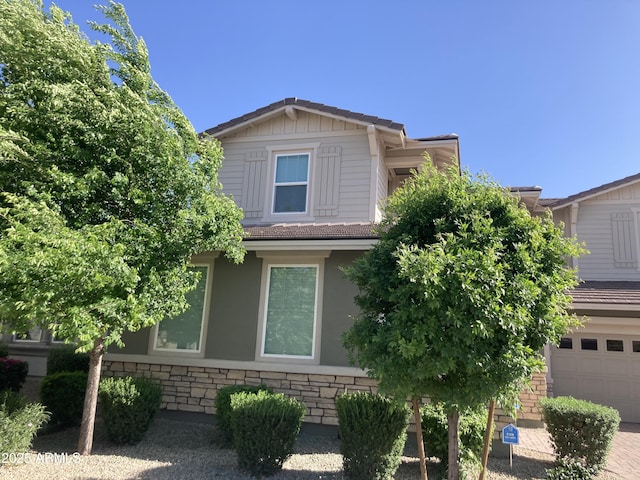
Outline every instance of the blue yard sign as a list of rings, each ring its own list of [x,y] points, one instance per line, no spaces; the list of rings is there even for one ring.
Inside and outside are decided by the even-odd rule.
[[[507,424],[502,430],[502,441],[504,444],[515,445],[519,445],[519,431],[517,427],[512,424]]]

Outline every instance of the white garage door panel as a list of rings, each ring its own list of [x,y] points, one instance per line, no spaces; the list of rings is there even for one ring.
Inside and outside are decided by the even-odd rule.
[[[583,333],[572,336],[574,348],[568,349],[551,348],[551,373],[554,383],[554,395],[568,395],[617,408],[623,421],[640,423],[640,352],[633,352],[633,341],[640,342],[640,336],[622,335],[607,335]],[[590,339],[597,339],[598,351],[581,349],[581,338]],[[607,351],[607,339],[623,341],[624,350],[620,352],[616,351]]]

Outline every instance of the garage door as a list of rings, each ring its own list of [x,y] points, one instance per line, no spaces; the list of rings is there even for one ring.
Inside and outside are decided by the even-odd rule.
[[[640,336],[591,334],[585,333],[564,337],[560,346],[551,348],[551,375],[554,381],[553,386],[554,396],[568,395],[616,408],[620,413],[622,421],[640,423]]]

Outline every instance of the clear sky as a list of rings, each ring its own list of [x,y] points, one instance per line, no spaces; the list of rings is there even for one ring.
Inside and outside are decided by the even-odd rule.
[[[289,96],[402,122],[410,138],[450,133],[460,134],[461,162],[473,173],[485,171],[506,186],[542,186],[542,197],[563,197],[640,172],[640,0],[396,0],[330,0],[314,1],[292,0],[122,0],[135,32],[144,39],[149,49],[153,77],[175,100],[199,132]],[[74,21],[89,33],[86,19],[102,20],[88,0],[58,0],[55,4],[72,13]]]

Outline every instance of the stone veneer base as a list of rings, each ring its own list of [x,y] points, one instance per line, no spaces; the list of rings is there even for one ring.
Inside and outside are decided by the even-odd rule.
[[[102,373],[106,376],[146,376],[160,380],[163,390],[161,409],[215,414],[214,402],[219,389],[227,385],[240,384],[256,385],[265,384],[274,390],[296,398],[304,403],[306,408],[305,422],[326,425],[338,425],[335,403],[336,396],[344,392],[364,391],[373,393],[377,392],[377,381],[366,377],[335,375],[292,373],[284,372],[234,369],[104,360]],[[531,383],[531,391],[523,392],[520,396],[518,418],[528,425],[543,425],[538,405],[540,398],[546,396],[546,381],[544,372],[533,376]],[[499,438],[499,433],[504,426],[515,421],[498,408],[495,417],[496,426],[494,438]]]

